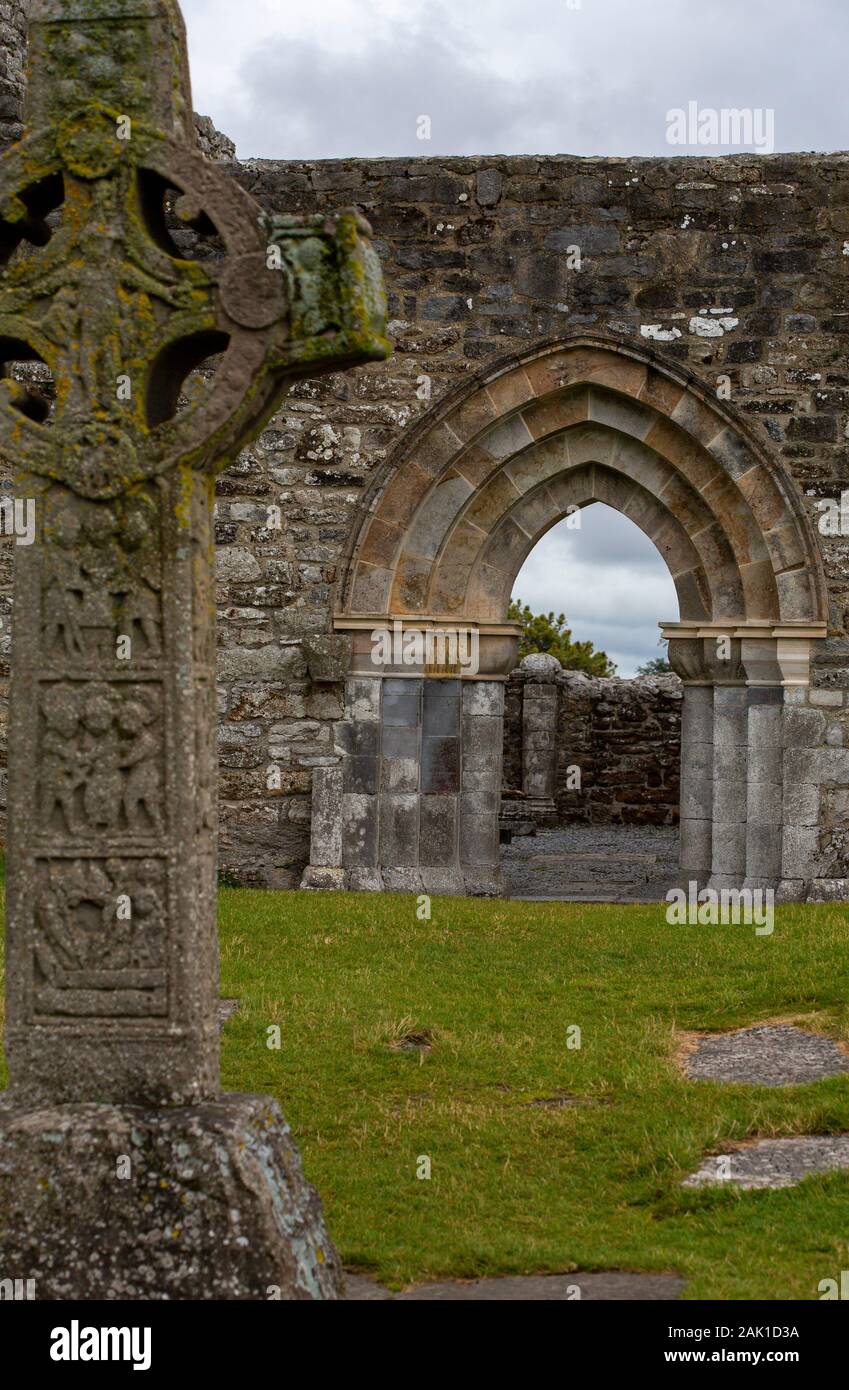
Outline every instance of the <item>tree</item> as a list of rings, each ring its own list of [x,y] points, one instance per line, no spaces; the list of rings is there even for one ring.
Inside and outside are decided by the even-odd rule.
[[[673,673],[673,668],[665,657],[655,657],[637,668],[637,675],[656,675]]]
[[[616,667],[603,651],[595,651],[592,642],[571,642],[571,630],[566,625],[565,614],[560,614],[556,618],[553,612],[546,614],[534,614],[528,605],[523,605],[520,600],[512,600],[508,612],[509,620],[521,623],[522,629],[519,647],[519,659],[534,653],[546,653],[555,656],[566,670],[582,670],[592,676],[608,677],[615,674]]]
[[[651,659],[639,667],[638,666],[637,675],[653,675],[670,674],[674,673],[673,669],[668,660],[666,654]],[[662,636],[658,638],[658,646],[664,646],[667,640]]]

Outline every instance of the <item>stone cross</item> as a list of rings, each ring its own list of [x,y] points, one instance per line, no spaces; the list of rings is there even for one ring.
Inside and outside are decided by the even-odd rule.
[[[196,152],[183,20],[175,0],[40,0],[32,7],[26,135],[0,162],[0,363],[43,363],[53,377],[55,404],[0,366],[0,451],[16,468],[15,496],[36,504],[36,544],[16,547],[11,699],[6,1043],[11,1086],[0,1110],[0,1270],[16,1256],[49,1297],[262,1297],[277,1284],[288,1297],[334,1297],[336,1262],[282,1118],[267,1099],[220,1096],[217,1023],[215,626],[211,574],[214,476],[268,420],[293,380],[387,356],[382,282],[366,224],[353,211],[322,219],[268,218],[235,181]],[[124,1225],[113,1257],[92,1257],[85,1236],[106,1222]],[[147,1177],[118,1182],[105,1171],[136,1151],[147,1154]],[[178,1230],[167,1257],[157,1245],[139,1272],[132,1253],[161,1231]],[[182,1214],[156,1195],[148,1169],[182,1196]],[[219,1204],[226,1191],[240,1218],[231,1230]],[[82,1170],[73,1153],[85,1142],[90,1153]],[[215,377],[192,374],[211,360]]]

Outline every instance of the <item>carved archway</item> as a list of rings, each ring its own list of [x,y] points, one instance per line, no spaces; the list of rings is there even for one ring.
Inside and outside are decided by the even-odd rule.
[[[624,512],[649,535],[668,563],[678,590],[682,621],[824,623],[826,594],[816,537],[792,480],[705,388],[649,355],[614,341],[583,338],[510,359],[431,411],[377,481],[350,556],[339,614],[430,614],[483,622],[504,619],[514,576],[537,539],[572,506],[600,499]]]
[[[787,684],[806,684],[809,646],[826,633],[826,589],[817,537],[793,480],[739,419],[692,376],[618,340],[585,337],[543,346],[498,363],[427,412],[376,479],[351,539],[335,619],[337,631],[353,634],[349,714],[340,730],[342,762],[317,778],[316,834],[307,882],[474,892],[498,891],[497,816],[502,691],[499,685],[515,663],[516,635],[506,616],[514,580],[538,538],[572,509],[599,500],[623,512],[648,535],[670,568],[680,603],[680,621],[663,625],[686,689],[682,765],[682,868],[693,877],[731,886],[781,881],[784,813],[774,809],[781,801],[781,713]],[[396,660],[375,670],[373,631],[393,624],[403,632],[472,632],[480,647],[475,669]],[[321,809],[321,798],[343,807],[342,829],[330,849],[321,844],[321,826],[339,822]]]

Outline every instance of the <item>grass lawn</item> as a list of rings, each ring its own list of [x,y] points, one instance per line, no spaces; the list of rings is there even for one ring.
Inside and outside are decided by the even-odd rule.
[[[670,927],[661,908],[434,899],[432,921],[417,921],[414,899],[402,896],[285,894],[224,889],[221,895],[222,994],[242,1001],[223,1035],[223,1085],[276,1095],[292,1125],[345,1262],[396,1286],[426,1278],[603,1268],[678,1271],[688,1279],[688,1298],[817,1299],[819,1281],[849,1267],[849,1174],[810,1178],[797,1188],[773,1192],[683,1191],[678,1184],[705,1153],[748,1136],[849,1130],[849,1077],[777,1090],[685,1082],[675,1064],[679,1030],[715,1030],[782,1017],[849,1041],[849,914],[844,907],[779,908],[772,937],[757,937],[750,926]],[[396,1044],[409,1034],[430,1037],[430,1051],[408,1051]],[[582,1102],[553,1109],[532,1104],[562,1092]],[[431,1158],[431,1180],[417,1179],[417,1158]],[[267,1048],[269,1027],[281,1027],[281,1050]],[[566,1046],[574,1025],[581,1029],[581,1049]]]

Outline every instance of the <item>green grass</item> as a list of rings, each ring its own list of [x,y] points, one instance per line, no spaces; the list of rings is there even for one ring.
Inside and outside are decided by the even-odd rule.
[[[772,937],[756,937],[751,927],[670,927],[661,908],[435,899],[432,922],[417,921],[414,899],[400,896],[287,894],[226,890],[221,893],[222,995],[241,999],[241,1009],[224,1028],[222,1065],[225,1088],[273,1093],[284,1107],[346,1263],[396,1285],[427,1278],[602,1268],[679,1271],[691,1298],[817,1299],[817,1284],[849,1267],[849,1174],[810,1178],[797,1188],[775,1192],[683,1191],[679,1181],[709,1151],[749,1136],[849,1130],[849,1077],[778,1090],[686,1082],[675,1065],[680,1030],[716,1030],[776,1018],[798,1018],[838,1039],[849,1040],[849,915],[843,907],[779,908]],[[579,1105],[549,1110],[529,1103],[565,1092],[583,1099]],[[392,1044],[410,1034],[424,1034],[430,1050],[406,1051]],[[431,1181],[415,1177],[419,1155],[432,1159]],[[581,1028],[581,1050],[566,1047],[569,1026]],[[267,1048],[267,1029],[281,1028],[281,1050]]]

